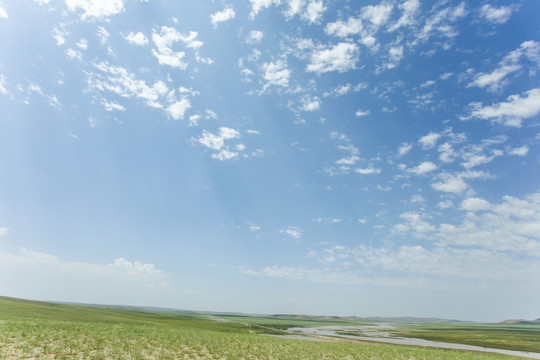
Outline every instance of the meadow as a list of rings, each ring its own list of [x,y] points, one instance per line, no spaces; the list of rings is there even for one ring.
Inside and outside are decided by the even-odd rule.
[[[493,354],[463,351],[342,341],[320,342],[267,337],[259,334],[283,333],[282,329],[290,326],[323,325],[353,325],[354,319],[297,317],[292,316],[258,317],[235,315],[213,315],[198,313],[72,305],[38,302],[4,297],[0,297],[0,359],[221,359],[510,359],[515,357]]]

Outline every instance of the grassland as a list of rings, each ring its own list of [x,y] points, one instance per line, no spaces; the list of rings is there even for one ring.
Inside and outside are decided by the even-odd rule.
[[[16,359],[480,359],[511,359],[507,356],[461,351],[347,342],[315,342],[258,336],[269,331],[268,325],[279,333],[278,327],[303,325],[301,323],[323,323],[343,321],[349,325],[352,320],[299,318],[295,317],[256,317],[228,316],[228,321],[215,321],[205,314],[149,311],[46,303],[0,297],[0,359]]]
[[[429,340],[465,344],[493,348],[540,353],[540,324],[531,323],[529,324],[423,324],[419,324],[412,326],[401,327],[397,333],[401,336],[420,338]]]

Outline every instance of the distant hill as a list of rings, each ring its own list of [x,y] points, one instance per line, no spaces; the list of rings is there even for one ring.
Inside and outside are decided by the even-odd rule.
[[[362,318],[363,320],[377,322],[403,323],[456,323],[471,324],[476,322],[470,321],[466,321],[451,319],[433,318],[411,317],[365,317],[367,318]]]
[[[534,320],[516,319],[510,319],[499,322],[499,324],[540,324],[540,318]]]

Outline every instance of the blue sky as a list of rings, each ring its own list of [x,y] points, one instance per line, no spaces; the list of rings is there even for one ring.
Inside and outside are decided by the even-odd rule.
[[[158,306],[200,310],[371,316],[426,316],[488,321],[539,317],[540,279],[540,28],[537,21],[538,1],[395,1],[261,0],[192,2],[72,0],[0,1],[0,9],[0,257],[0,294],[34,299]]]

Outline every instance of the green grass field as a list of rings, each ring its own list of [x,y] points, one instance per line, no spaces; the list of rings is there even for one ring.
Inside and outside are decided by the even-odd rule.
[[[509,359],[514,357],[493,354],[364,343],[338,342],[318,342],[266,337],[259,334],[270,332],[268,326],[272,327],[274,332],[279,333],[279,328],[291,325],[295,326],[311,324],[320,325],[332,325],[339,320],[350,326],[352,320],[342,320],[331,318],[315,318],[287,316],[273,317],[218,316],[233,321],[220,321],[210,320],[208,315],[192,313],[168,312],[55,304],[0,297],[0,359],[218,359]]]
[[[422,338],[427,340],[448,342],[465,344],[486,347],[540,353],[540,324],[435,324],[423,324],[414,326],[402,327],[398,332],[400,336]]]

